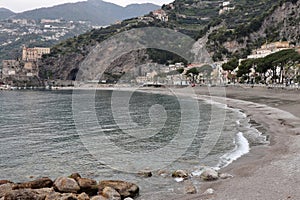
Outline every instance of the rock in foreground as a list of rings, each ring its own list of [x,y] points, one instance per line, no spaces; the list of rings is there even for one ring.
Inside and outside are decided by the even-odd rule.
[[[202,180],[207,181],[213,181],[218,179],[219,177],[219,175],[217,171],[213,169],[209,168],[205,169],[204,171],[200,176]]]
[[[99,186],[99,194],[101,194],[106,187],[110,187],[114,189],[120,194],[122,199],[129,197],[133,198],[137,196],[138,196],[139,192],[139,188],[136,184],[123,181],[109,180],[105,180],[107,181],[100,181]]]
[[[60,177],[56,179],[54,183],[54,188],[58,190],[59,192],[70,193],[77,193],[80,189],[80,188],[78,184],[74,179],[70,178],[62,177]]]

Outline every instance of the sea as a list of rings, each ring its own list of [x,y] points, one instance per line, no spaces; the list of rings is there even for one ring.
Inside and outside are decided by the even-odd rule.
[[[202,187],[199,175],[204,166],[209,166],[218,169],[225,167],[250,151],[252,146],[266,144],[266,137],[260,128],[259,124],[250,123],[250,119],[241,111],[222,105],[187,96],[179,98],[175,95],[137,91],[132,92],[126,91],[101,90],[93,91],[84,90],[80,91],[65,90],[49,91],[23,90],[21,91],[0,91],[0,179],[5,179],[17,182],[27,181],[41,177],[49,177],[54,179],[60,176],[67,176],[74,172],[79,172],[82,176],[99,180],[124,180],[138,184],[141,192],[140,199],[157,199],[163,195],[178,194],[183,194],[185,186],[177,179],[173,179],[170,175],[172,171],[180,169],[188,171],[193,176],[192,181],[197,188]],[[153,176],[149,178],[142,177],[137,174],[141,170],[149,170],[153,172]]]

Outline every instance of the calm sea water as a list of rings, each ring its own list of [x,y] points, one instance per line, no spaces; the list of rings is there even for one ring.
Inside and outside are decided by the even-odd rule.
[[[72,108],[72,91],[0,91],[0,179],[8,179],[14,181],[23,181],[30,180],[30,176],[38,177],[47,176],[54,178],[74,172],[79,172],[84,176],[97,179],[123,179],[135,182],[141,187],[142,194],[146,197],[149,192],[153,196],[154,191],[158,193],[180,191],[180,186],[171,178],[166,178],[155,176],[149,179],[145,179],[132,174],[114,170],[106,166],[100,155],[91,154],[91,150],[83,140],[81,135],[77,131]],[[87,121],[89,128],[89,134],[97,135],[100,131],[109,137],[111,142],[120,148],[134,153],[154,151],[167,145],[173,139],[180,128],[181,112],[181,106],[176,97],[158,94],[151,94],[136,92],[132,95],[128,104],[122,107],[129,109],[127,114],[120,109],[113,109],[111,104],[112,100],[112,91],[97,91],[94,99],[87,99],[95,106],[97,126],[93,127],[92,119]],[[176,169],[185,169],[191,172],[197,170],[200,165],[219,166],[226,165],[233,158],[243,150],[245,141],[240,139],[242,133],[253,145],[260,143],[261,139],[256,129],[251,128],[246,117],[240,111],[218,107],[199,100],[200,120],[196,118],[197,133],[185,152],[173,162],[164,167],[169,171]],[[221,112],[227,113],[220,137],[216,139],[216,144],[207,157],[199,160],[199,150],[205,140],[209,127],[214,125],[211,115],[213,106]],[[125,132],[138,133],[156,133],[148,137],[142,137],[136,140]],[[89,90],[76,94],[82,98],[89,97]],[[127,120],[129,114],[131,121],[135,123],[136,127],[129,126]],[[112,148],[102,150],[108,157],[111,153]],[[195,121],[186,120],[185,124],[195,125]],[[167,156],[173,157],[173,152],[163,152]],[[121,92],[118,97],[122,100],[122,95],[126,96],[126,92]],[[101,137],[94,142],[101,143]],[[187,105],[191,99],[185,98]],[[155,116],[160,116],[159,120],[155,120]],[[153,110],[149,112],[154,105],[156,105]],[[137,159],[135,164],[141,162]],[[150,124],[153,119],[155,124]],[[157,132],[156,127],[161,127]]]

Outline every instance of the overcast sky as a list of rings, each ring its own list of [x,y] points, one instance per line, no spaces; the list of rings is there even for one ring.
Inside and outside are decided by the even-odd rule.
[[[0,8],[2,7],[7,8],[15,12],[21,12],[27,10],[29,10],[42,7],[47,7],[60,4],[71,2],[86,1],[84,0],[0,0]],[[175,0],[105,0],[105,1],[114,3],[123,6],[125,6],[132,3],[145,3],[147,2],[156,4],[160,5],[174,1]]]

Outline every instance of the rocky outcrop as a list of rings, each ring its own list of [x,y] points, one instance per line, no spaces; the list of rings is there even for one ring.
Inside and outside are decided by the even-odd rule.
[[[139,192],[139,188],[136,184],[123,181],[109,180],[105,181],[100,181],[99,186],[99,194],[101,194],[106,187],[110,187],[114,189],[120,194],[122,199],[125,198],[130,197],[134,198],[134,197],[138,196]]]

